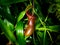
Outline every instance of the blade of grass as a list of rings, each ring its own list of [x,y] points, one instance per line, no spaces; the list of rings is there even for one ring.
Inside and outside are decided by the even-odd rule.
[[[52,43],[53,43],[53,41],[51,35],[49,31],[47,31],[48,34]]]
[[[44,32],[43,44],[44,45],[46,45],[46,29]]]

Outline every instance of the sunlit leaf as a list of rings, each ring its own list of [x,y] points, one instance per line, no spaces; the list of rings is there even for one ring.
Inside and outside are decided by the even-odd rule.
[[[24,16],[26,12],[27,11],[22,11],[19,15],[17,19],[17,22],[19,22]]]
[[[23,24],[23,22],[19,21],[16,26],[16,30],[17,40],[19,45],[26,45],[24,35]]]
[[[12,23],[5,19],[4,22],[8,28],[12,31],[13,31],[14,27],[14,25]]]

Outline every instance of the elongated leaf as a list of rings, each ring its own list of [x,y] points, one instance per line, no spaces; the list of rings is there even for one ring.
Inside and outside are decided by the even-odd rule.
[[[26,12],[27,11],[22,11],[19,15],[18,19],[17,17],[17,22],[19,22],[24,16]]]
[[[10,30],[0,18],[0,26],[7,38],[10,40],[14,43],[16,43],[16,39],[14,35]]]
[[[55,25],[54,26],[50,26],[46,27],[51,30],[49,31],[60,31],[60,25]]]
[[[36,28],[36,30],[43,31],[48,30],[49,31],[56,32],[60,31],[60,25],[56,25],[54,26],[46,26],[47,28],[42,27],[40,28]]]
[[[44,45],[46,45],[46,29],[44,32],[43,44]]]
[[[25,0],[0,0],[0,5],[9,5],[15,3],[27,1]]]
[[[13,28],[14,30],[14,25],[6,19],[5,18],[4,22],[8,28],[12,31],[14,31]]]
[[[19,45],[26,45],[25,42],[24,34],[23,29],[23,23],[20,21],[19,21],[16,26],[16,30],[17,40]]]

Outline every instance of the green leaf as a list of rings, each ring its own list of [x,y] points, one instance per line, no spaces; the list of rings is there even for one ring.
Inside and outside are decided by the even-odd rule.
[[[10,30],[0,18],[0,26],[6,37],[10,40],[12,41],[10,42],[16,43],[16,39],[14,35]]]
[[[32,4],[29,4],[24,11],[20,12],[19,17],[18,15],[17,22],[18,22],[23,18],[27,10],[31,9],[32,8]]]
[[[46,28],[42,27],[38,28],[36,28],[36,30],[43,31],[48,30],[49,31],[56,32],[60,31],[60,25],[55,25],[53,26],[46,26]]]
[[[43,44],[44,45],[46,45],[46,29],[44,32]]]
[[[17,40],[19,45],[26,45],[25,39],[24,36],[23,27],[23,23],[20,21],[19,21],[16,26],[16,30]]]
[[[0,0],[0,5],[9,5],[15,3],[27,1],[25,0]]]
[[[47,26],[48,29],[50,29],[50,31],[60,31],[60,25],[55,25],[53,26]]]
[[[13,28],[14,30],[14,25],[6,19],[4,19],[4,22],[8,28],[12,31],[14,31]]]
[[[19,22],[24,16],[26,12],[27,11],[22,11],[19,15],[17,19],[17,22]]]

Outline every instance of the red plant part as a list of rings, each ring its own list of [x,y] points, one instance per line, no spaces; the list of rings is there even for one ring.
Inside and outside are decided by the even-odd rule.
[[[28,11],[27,10],[26,14],[28,18],[28,25],[25,30],[24,32],[25,36],[29,36],[32,35],[35,29],[35,16],[33,15]]]

